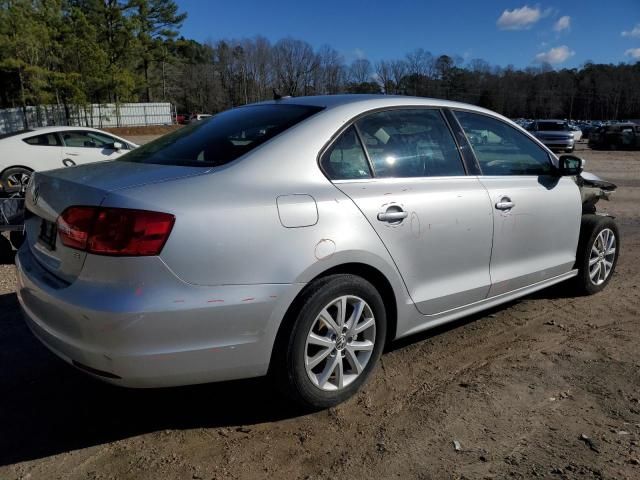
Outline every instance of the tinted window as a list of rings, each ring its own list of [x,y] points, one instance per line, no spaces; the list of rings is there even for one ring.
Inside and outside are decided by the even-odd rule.
[[[333,144],[324,154],[321,159],[321,165],[323,170],[330,179],[335,180],[340,180],[366,178],[371,178],[370,169],[363,148],[353,126],[347,129]]]
[[[60,140],[57,135],[53,133],[39,135],[23,139],[23,141],[30,145],[47,146],[61,146]]]
[[[403,109],[378,112],[367,116],[356,122],[373,165],[375,177],[414,177],[466,175],[455,142],[439,110],[419,109]]]
[[[501,121],[484,115],[465,112],[455,112],[457,117],[471,144],[484,175],[539,175],[551,173],[552,167],[547,152],[521,132]]]
[[[318,107],[295,105],[275,105],[271,104],[242,107],[226,111],[183,128],[136,149],[121,158],[122,161],[207,167],[223,165],[236,159],[322,109]]]
[[[61,132],[65,146],[71,147],[90,148],[108,148],[114,143],[115,139],[109,136],[90,131],[71,131],[67,132]]]

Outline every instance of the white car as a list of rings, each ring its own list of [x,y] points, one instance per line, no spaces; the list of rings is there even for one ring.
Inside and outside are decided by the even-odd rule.
[[[577,142],[581,140],[583,135],[583,133],[580,128],[574,125],[570,125],[569,127],[570,129],[573,133],[574,137],[574,141]]]
[[[20,192],[26,185],[33,171],[41,171],[105,160],[114,160],[138,145],[111,134],[92,128],[59,126],[33,129],[4,135],[0,135],[0,191],[10,194]]]

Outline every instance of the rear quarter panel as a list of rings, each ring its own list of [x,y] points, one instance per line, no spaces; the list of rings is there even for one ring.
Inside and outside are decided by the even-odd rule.
[[[264,145],[245,158],[201,176],[148,185],[111,192],[104,201],[103,206],[147,209],[167,212],[176,215],[175,226],[160,256],[177,277],[189,284],[205,286],[260,284],[304,284],[331,268],[346,263],[365,263],[381,271],[393,286],[399,311],[406,306],[411,315],[416,312],[400,276],[385,247],[364,216],[351,200],[328,181],[317,167],[317,153],[340,127],[335,118],[328,122],[319,116],[318,121],[305,122],[283,135]],[[278,213],[277,197],[300,194],[311,196],[317,207],[317,223],[302,227],[285,227]]]

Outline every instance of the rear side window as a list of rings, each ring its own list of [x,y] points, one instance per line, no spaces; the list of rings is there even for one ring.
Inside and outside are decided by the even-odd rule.
[[[321,165],[323,170],[331,180],[345,180],[365,178],[371,178],[370,168],[360,141],[353,126],[351,126],[343,133],[323,155],[321,159]]]
[[[358,120],[357,125],[372,163],[376,177],[419,177],[442,176],[463,176],[465,172],[455,141],[439,110],[423,109],[400,109],[377,112]]]
[[[232,109],[178,130],[132,151],[118,160],[132,162],[207,167],[224,165],[236,159],[321,110],[323,108],[314,106],[269,104],[267,105],[255,105]]]
[[[60,140],[57,135],[53,133],[39,135],[23,139],[23,141],[30,145],[43,146],[61,146]]]
[[[552,166],[549,156],[546,151],[521,132],[501,121],[485,115],[458,111],[455,114],[467,136],[484,175],[543,175],[552,173]]]

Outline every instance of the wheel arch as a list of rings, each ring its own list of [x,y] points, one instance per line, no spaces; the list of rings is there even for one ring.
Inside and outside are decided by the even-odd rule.
[[[29,167],[22,165],[11,165],[1,169],[0,172],[0,181],[4,175],[8,170],[15,168],[21,168],[27,170],[32,174],[36,171],[35,170]],[[0,182],[0,191],[4,191],[4,186],[1,180]]]
[[[22,168],[26,170],[28,170],[32,173],[36,171],[32,168],[24,165],[11,165],[6,167],[5,167],[1,170],[0,171],[0,176],[4,174],[7,170],[14,168]]]
[[[365,263],[355,262],[351,262],[335,265],[325,270],[318,274],[308,282],[307,286],[298,293],[287,309],[278,327],[270,358],[270,362],[269,371],[274,360],[275,353],[285,338],[284,334],[289,326],[295,321],[296,313],[300,307],[300,303],[310,285],[329,276],[339,274],[349,274],[358,276],[366,280],[372,284],[381,295],[385,309],[387,320],[387,331],[385,340],[385,344],[389,343],[397,336],[398,308],[396,294],[391,283],[387,277],[377,268]]]

